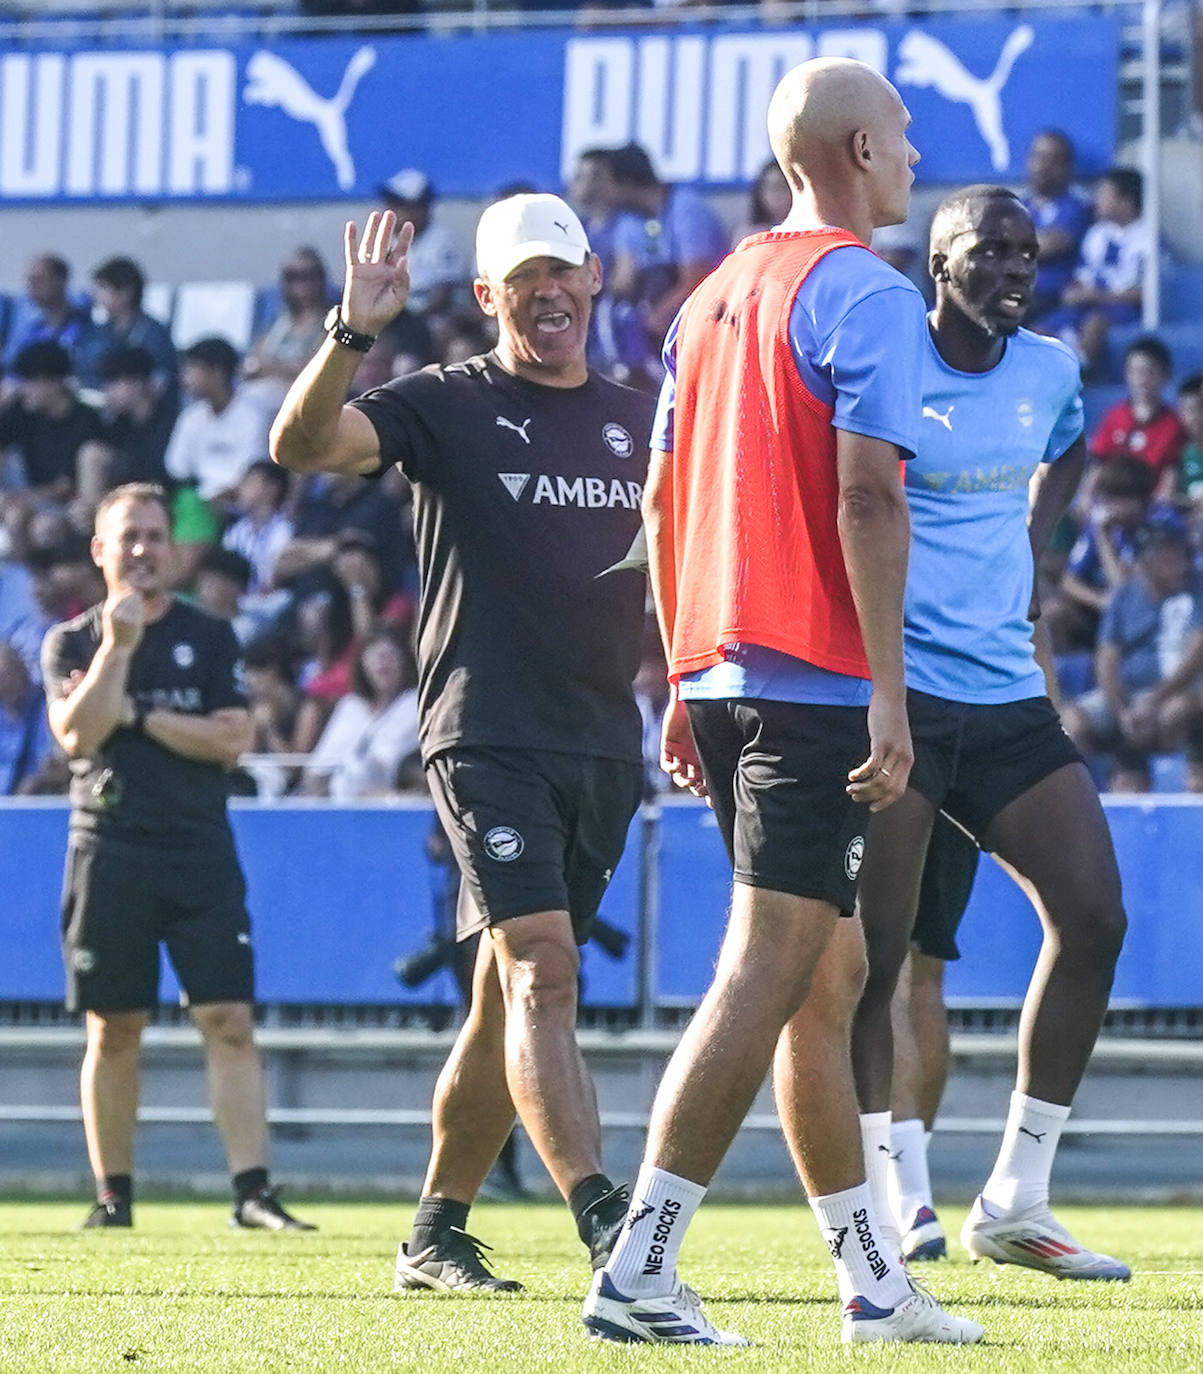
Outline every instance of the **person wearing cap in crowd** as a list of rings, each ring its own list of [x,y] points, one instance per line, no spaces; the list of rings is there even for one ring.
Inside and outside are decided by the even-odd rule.
[[[410,285],[407,310],[429,317],[444,317],[454,305],[456,289],[468,281],[470,274],[464,253],[453,232],[432,216],[436,195],[429,178],[420,170],[407,168],[398,172],[377,189],[387,208],[394,210],[398,223],[410,222],[414,227],[414,237],[408,254]]]
[[[519,1285],[492,1275],[466,1225],[470,1205],[518,1116],[569,1207],[594,1265],[604,1262],[625,1215],[627,1194],[602,1173],[595,1093],[575,1039],[578,958],[642,793],[641,723],[633,692],[644,624],[644,583],[632,574],[596,578],[624,555],[637,531],[653,402],[589,371],[584,347],[593,299],[601,289],[601,268],[577,216],[559,196],[526,193],[489,205],[478,223],[476,300],[500,331],[495,350],[454,365],[425,368],[343,404],[359,355],[406,303],[412,228],[387,211],[346,229],[347,282],[327,340],[292,388],[272,429],[272,456],[288,469],[377,475],[397,463],[412,485],[420,579],[418,644],[420,746],[430,788],[462,873],[458,936],[482,932],[470,1011],[434,1092],[432,1155],[412,1234],[397,1252],[396,1289],[515,1290]]]

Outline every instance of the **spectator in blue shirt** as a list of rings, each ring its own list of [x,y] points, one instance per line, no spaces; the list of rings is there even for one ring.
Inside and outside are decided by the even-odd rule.
[[[1111,780],[1112,791],[1141,792],[1150,790],[1149,754],[1187,749],[1187,789],[1203,791],[1203,693],[1198,682],[1203,671],[1203,594],[1193,569],[1188,536],[1180,527],[1162,523],[1144,531],[1134,576],[1117,588],[1102,619],[1096,663],[1098,687],[1063,710],[1064,726],[1084,754],[1104,750],[1113,753],[1116,765]]]
[[[129,257],[113,257],[100,264],[93,272],[93,296],[104,318],[103,323],[95,325],[78,350],[76,373],[81,386],[96,389],[104,385],[100,362],[105,354],[118,347],[140,347],[150,353],[155,365],[154,379],[161,394],[168,396],[172,404],[178,406],[178,357],[169,332],[165,325],[146,314],[141,307],[146,278],[140,267]]]
[[[1023,200],[1035,224],[1039,248],[1036,279],[1028,314],[1029,320],[1034,320],[1056,308],[1078,262],[1082,240],[1093,216],[1090,199],[1072,184],[1077,154],[1069,137],[1057,129],[1048,129],[1036,135],[1028,149],[1026,167],[1029,191]]]
[[[10,644],[0,644],[0,796],[10,796],[38,790],[37,781],[55,755],[55,744],[49,729],[44,694],[32,678],[19,653]]]
[[[646,151],[635,143],[612,151],[611,163],[617,206],[623,213],[615,227],[613,241],[614,265],[609,288],[615,299],[631,308],[623,331],[622,358],[633,381],[648,380],[658,386],[662,371],[659,361],[661,342],[686,297],[728,252],[729,232],[701,195],[689,187],[667,185],[657,178]]]
[[[32,258],[26,270],[26,297],[15,303],[13,321],[3,355],[5,371],[10,370],[18,354],[29,344],[51,341],[66,349],[74,364],[76,350],[92,329],[91,318],[86,308],[71,298],[68,289],[70,270],[65,260],[55,254],[45,253]]]

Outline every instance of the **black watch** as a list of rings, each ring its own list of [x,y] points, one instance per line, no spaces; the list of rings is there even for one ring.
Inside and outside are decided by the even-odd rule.
[[[361,353],[367,353],[377,341],[375,335],[350,329],[342,320],[340,307],[336,304],[325,317],[324,326],[336,343]]]

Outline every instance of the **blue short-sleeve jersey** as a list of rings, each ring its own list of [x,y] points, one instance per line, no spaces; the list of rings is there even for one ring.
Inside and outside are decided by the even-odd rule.
[[[867,249],[850,245],[832,250],[817,262],[800,287],[790,312],[790,346],[801,378],[812,395],[833,409],[833,427],[889,441],[910,457],[918,443],[921,364],[925,331],[923,297],[912,284]],[[819,704],[861,705],[868,702],[871,684],[756,645],[728,645],[726,662],[682,677],[679,694],[684,699],[760,698]],[[671,450],[678,315],[666,337],[664,357],[666,369],[651,440],[654,448]]]
[[[1019,700],[1044,693],[1043,675],[1035,662],[1029,608],[1033,582],[1033,564],[1027,530],[1029,481],[1041,463],[1058,459],[1084,431],[1078,360],[1064,344],[1021,329],[1008,342],[1001,362],[988,372],[970,374],[954,370],[943,361],[929,334],[924,352],[922,422],[918,451],[904,474],[913,531],[904,611],[907,684],[923,692],[961,702],[989,704]]]

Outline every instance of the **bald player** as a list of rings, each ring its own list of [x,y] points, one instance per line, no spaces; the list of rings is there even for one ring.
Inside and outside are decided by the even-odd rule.
[[[897,463],[916,449],[924,307],[916,289],[866,248],[875,227],[905,220],[917,154],[907,138],[909,115],[893,86],[865,64],[824,58],[792,69],[773,94],[768,121],[773,150],[792,188],[792,209],[781,227],[746,239],[691,295],[669,332],[644,510],[651,576],[673,689],[663,739],[663,764],[677,782],[709,795],[735,871],[731,913],[713,984],[670,1062],[654,1105],[647,1147],[624,1228],[587,1298],[583,1320],[592,1334],[613,1340],[743,1345],[743,1337],[715,1328],[676,1271],[685,1230],[768,1071],[785,1025],[797,1016],[807,1031],[781,1050],[795,1061],[777,1063],[778,1105],[800,1175],[835,1264],[843,1310],[842,1339],[963,1342],[981,1339],[981,1326],[946,1315],[930,1296],[915,1289],[883,1238],[865,1177],[849,1053],[850,1011],[828,985],[833,970],[860,988],[864,945],[851,914],[868,810],[889,807],[904,791],[912,757],[904,696],[901,626],[909,528]]]

